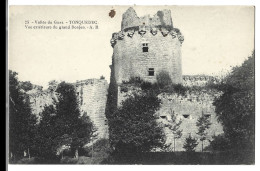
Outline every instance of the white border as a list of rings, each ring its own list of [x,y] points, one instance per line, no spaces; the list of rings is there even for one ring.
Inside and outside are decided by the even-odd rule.
[[[70,0],[9,0],[9,5],[135,5],[186,5],[254,5],[256,1],[252,0],[235,0],[237,1],[231,0],[192,0],[171,0],[173,1],[167,0],[159,0],[157,1],[147,0],[118,0]]]
[[[260,30],[259,25],[257,21],[259,14],[257,11],[258,8],[257,3],[260,1],[254,0],[213,0],[171,0],[173,1],[165,0],[160,0],[156,1],[148,0],[124,0],[126,1],[120,0],[75,0],[9,0],[8,5],[71,5],[252,5],[256,6],[255,17],[255,30]],[[256,124],[256,140],[255,142],[256,146],[255,150],[256,154],[255,166],[232,166],[234,165],[224,166],[219,165],[217,166],[171,166],[173,165],[165,166],[133,166],[135,165],[127,166],[119,166],[101,165],[97,166],[89,165],[84,165],[80,166],[76,165],[29,165],[8,165],[8,169],[11,171],[21,170],[22,171],[33,171],[60,170],[64,171],[77,170],[107,170],[120,170],[124,169],[124,171],[141,170],[143,171],[147,169],[152,170],[172,170],[174,169],[194,171],[199,170],[199,171],[206,170],[218,171],[224,169],[230,169],[238,171],[253,170],[260,170],[258,166],[259,162],[259,149],[257,145],[259,143],[258,128],[260,127]],[[258,32],[255,32],[255,48],[259,46]],[[256,64],[256,75],[260,74],[257,65],[259,60],[256,56],[255,66]],[[258,108],[256,108],[256,123],[259,123],[259,118],[257,115]],[[259,86],[259,81],[256,76],[256,87],[260,87]],[[258,89],[256,88],[256,99],[257,100]],[[8,17],[9,11],[8,7],[8,12],[6,16]],[[257,105],[257,101],[256,101],[256,107]]]

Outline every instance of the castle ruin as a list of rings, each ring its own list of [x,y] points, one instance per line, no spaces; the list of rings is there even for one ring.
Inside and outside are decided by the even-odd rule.
[[[182,75],[182,62],[181,49],[184,38],[179,29],[173,26],[170,10],[166,10],[158,11],[152,18],[148,15],[143,17],[138,17],[134,9],[131,7],[123,14],[120,32],[112,33],[112,38],[110,42],[113,49],[111,72],[117,86],[117,102],[118,106],[130,95],[136,91],[141,90],[131,85],[123,85],[132,78],[139,78],[145,81],[153,83],[157,81],[156,76],[161,72],[168,72],[173,84],[182,84],[183,86],[190,87],[194,86],[203,87],[210,81],[216,82],[216,78],[203,75],[192,76],[186,75]],[[212,136],[221,134],[223,131],[221,124],[217,122],[217,119],[213,102],[214,98],[219,96],[222,93],[215,90],[202,89],[199,91],[188,91],[186,95],[180,95],[175,93],[169,94],[162,93],[158,96],[162,102],[161,108],[157,112],[158,118],[158,122],[165,123],[169,121],[172,113],[169,111],[174,111],[178,120],[182,120],[181,128],[183,131],[182,137],[176,141],[175,151],[183,151],[183,143],[189,134],[198,139],[196,123],[199,117],[203,115],[207,116],[212,124],[209,129],[207,139],[210,140]],[[86,112],[97,128],[98,138],[108,138],[108,127],[105,112],[107,97],[108,84],[106,80],[102,79],[89,79],[74,83],[79,103],[80,110],[82,114]],[[57,100],[57,96],[53,90],[36,90],[28,92],[33,112],[40,119],[40,114],[43,110],[45,105],[50,105]],[[165,128],[165,132],[167,136],[167,143],[172,144],[174,136],[169,129]],[[122,86],[127,86],[128,91],[122,91]],[[202,146],[198,145],[196,150],[200,151]],[[209,142],[205,142],[206,147]]]

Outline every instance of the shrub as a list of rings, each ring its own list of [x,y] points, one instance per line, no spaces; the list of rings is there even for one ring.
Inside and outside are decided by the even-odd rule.
[[[160,88],[162,89],[171,85],[172,85],[172,81],[168,72],[164,71],[161,71],[158,75],[157,73],[156,80],[157,78],[157,83],[159,87]]]
[[[194,152],[196,147],[198,144],[196,139],[191,137],[191,135],[188,135],[190,136],[185,139],[185,144],[184,142],[183,148],[184,148],[186,152]]]

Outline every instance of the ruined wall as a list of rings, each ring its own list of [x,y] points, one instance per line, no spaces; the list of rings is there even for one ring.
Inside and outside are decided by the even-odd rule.
[[[186,139],[190,134],[194,138],[198,139],[199,143],[195,151],[201,151],[201,143],[199,140],[200,137],[196,134],[198,132],[198,128],[196,125],[198,118],[205,114],[209,119],[211,123],[212,123],[210,127],[207,131],[208,133],[207,140],[204,141],[204,147],[210,144],[208,140],[212,140],[212,136],[221,134],[223,131],[222,125],[217,121],[215,110],[213,103],[214,98],[220,95],[220,93],[212,90],[207,92],[187,92],[186,96],[182,96],[175,94],[160,94],[159,97],[162,101],[162,104],[157,114],[159,115],[159,121],[163,123],[168,123],[171,119],[171,110],[173,110],[176,116],[178,121],[182,119],[182,123],[179,130],[183,130],[181,138],[175,140],[176,147],[175,151],[183,151],[183,145]],[[166,126],[165,131],[167,135],[167,144],[172,143],[171,147],[173,148],[174,136],[170,130]]]
[[[132,7],[131,7],[127,9],[127,10],[123,15],[122,17],[121,30],[126,30],[134,27],[143,25],[144,22],[146,26],[153,27],[162,27],[160,26],[172,28],[173,27],[171,15],[171,11],[169,10],[165,10],[159,11],[152,17],[149,16],[151,15],[147,15],[142,17],[138,17],[135,11]]]
[[[198,145],[195,151],[201,151],[201,143],[199,140],[200,137],[196,134],[198,132],[198,128],[196,125],[197,119],[203,115],[208,116],[211,123],[210,129],[208,129],[208,133],[207,140],[204,141],[204,147],[210,144],[208,140],[212,140],[213,135],[218,135],[223,133],[223,128],[221,124],[217,120],[215,109],[213,102],[215,98],[219,97],[222,93],[212,89],[206,89],[202,87],[208,83],[206,82],[201,82],[198,80],[192,79],[189,85],[196,85],[201,87],[201,90],[188,90],[184,96],[180,95],[176,93],[160,93],[158,96],[162,103],[159,109],[156,114],[158,117],[158,123],[165,125],[170,123],[171,117],[171,109],[177,117],[177,121],[182,120],[182,123],[179,130],[183,130],[181,139],[175,139],[175,151],[184,151],[183,146],[186,138],[190,135],[194,138],[198,139]],[[142,93],[141,88],[132,84],[120,84],[118,88],[118,106],[121,106],[122,102],[135,93]],[[171,144],[170,148],[173,150],[174,146],[174,141],[173,134],[166,125],[164,129],[167,139],[166,144]],[[208,78],[210,76],[204,76]],[[191,86],[187,86],[188,89]]]
[[[86,113],[90,118],[93,122],[97,129],[98,138],[108,138],[108,127],[106,123],[105,110],[107,95],[108,84],[106,80],[96,79],[87,79],[89,80],[80,81],[73,84],[75,86],[81,114]],[[28,92],[30,99],[32,111],[38,118],[38,123],[41,117],[40,114],[43,110],[45,105],[47,106],[52,104],[58,100],[57,95],[55,91],[47,90],[41,91],[37,90],[33,90]]]
[[[51,105],[55,102],[57,102],[57,96],[55,92],[54,91],[46,90],[40,90],[34,89],[27,92],[27,93],[29,96],[30,104],[32,111],[33,114],[36,115],[37,119],[38,124],[39,123],[41,118],[41,114],[44,109],[45,106],[47,106]]]
[[[96,79],[90,79],[82,81],[76,83],[75,85],[76,87],[76,91],[79,102],[80,108],[82,115],[85,111],[95,125],[97,129],[98,137],[103,138],[108,138],[108,130],[107,121],[105,115],[105,109],[106,105],[107,95],[108,84],[106,80]]]
[[[181,45],[184,39],[179,30],[172,26],[170,11],[166,10],[160,11],[152,18],[148,16],[138,18],[133,8],[131,8],[123,14],[122,29],[119,33],[113,33],[111,41],[111,46],[114,48],[113,55],[116,82],[119,84],[124,81],[128,81],[131,77],[139,77],[145,81],[154,82],[156,81],[156,75],[162,71],[167,71],[174,83],[181,83],[182,81]],[[154,76],[149,76],[149,68],[154,69]],[[143,47],[148,47],[148,52],[143,51]]]

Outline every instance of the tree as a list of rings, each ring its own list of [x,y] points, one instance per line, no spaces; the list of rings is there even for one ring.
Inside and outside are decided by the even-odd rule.
[[[165,142],[165,138],[163,129],[158,124],[156,121],[155,113],[159,108],[160,104],[160,100],[156,96],[152,94],[142,94],[140,95],[136,94],[130,97],[123,102],[121,107],[114,113],[114,117],[111,119],[111,123],[110,127],[111,127],[110,135],[112,143],[111,144],[116,148],[116,152],[117,151],[123,152],[122,151],[134,153],[141,152],[145,152],[157,147],[162,147]]]
[[[78,103],[74,86],[65,82],[61,82],[56,88],[56,92],[58,95],[58,101],[54,102],[54,106],[46,106],[43,112],[43,117],[40,123],[39,128],[39,134],[38,141],[41,146],[38,149],[40,157],[47,158],[51,155],[55,158],[58,153],[62,155],[63,147],[71,147],[75,154],[76,158],[78,153],[78,148],[82,148],[82,146],[88,143],[90,139],[94,132],[94,127],[88,116],[84,115],[81,116],[80,113]],[[40,144],[47,142],[43,145]]]
[[[30,158],[30,148],[31,148],[33,144],[32,139],[33,139],[35,134],[36,116],[32,114],[29,102],[28,96],[26,96],[26,94],[21,91],[21,87],[19,86],[19,82],[17,77],[18,73],[9,70],[9,149],[11,157],[10,159],[15,159],[17,155],[18,158],[23,156],[25,150],[28,155]]]
[[[184,148],[186,152],[194,152],[196,147],[198,144],[196,139],[191,137],[191,135],[188,135],[190,136],[185,139],[185,144],[184,142],[183,148]]]
[[[172,85],[172,81],[170,76],[168,72],[164,71],[160,71],[162,72],[159,72],[156,76],[158,86],[162,89],[166,88],[171,85]]]
[[[52,80],[48,82],[49,87],[48,88],[49,90],[54,91],[55,91],[59,83],[57,82],[59,81],[53,80]]]
[[[77,127],[74,131],[71,136],[72,137],[71,148],[74,149],[75,153],[75,158],[78,158],[78,149],[80,148],[82,149],[85,144],[89,142],[90,142],[91,138],[95,138],[97,135],[98,134],[94,134],[96,130],[94,127],[94,126],[89,117],[89,116],[85,115],[87,114],[85,113],[79,118],[78,122]]]
[[[55,129],[56,123],[56,111],[55,106],[51,105],[49,106],[45,106],[43,111],[41,115],[42,115],[42,117],[38,126],[37,127],[37,135],[36,137],[34,150],[36,154],[36,156],[41,157],[45,159],[57,159],[56,157],[56,153],[58,146],[59,142],[58,139],[60,135],[58,131]]]
[[[205,141],[207,136],[208,132],[207,134],[207,129],[209,129],[211,124],[209,118],[207,116],[203,115],[202,116],[198,118],[196,125],[198,127],[198,131],[197,133],[200,137],[200,139],[202,143],[202,153],[203,151],[203,145],[204,139]]]
[[[226,138],[225,135],[221,134],[219,135],[211,137],[214,139],[211,142],[210,140],[210,145],[207,147],[213,150],[214,151],[225,151],[230,149],[230,143],[229,139]]]
[[[254,83],[255,79],[254,72],[255,56],[254,51],[251,56],[246,60],[245,60],[241,66],[233,68],[230,74],[226,77],[221,90],[223,93],[219,98],[214,101],[214,105],[216,106],[216,113],[220,122],[223,126],[225,137],[229,140],[230,144],[230,149],[237,150],[254,150],[255,136],[255,88]]]
[[[58,97],[58,101],[56,105],[56,127],[55,127],[60,134],[60,136],[64,136],[64,135],[68,134],[71,139],[72,139],[71,146],[75,153],[76,154],[79,148],[90,141],[90,137],[93,135],[94,131],[94,127],[92,123],[89,118],[86,115],[80,116],[80,113],[78,103],[74,86],[70,84],[63,82],[61,82],[58,86],[56,90],[56,91],[59,95]],[[77,157],[77,155],[74,156]],[[59,144],[62,145],[64,144]]]
[[[29,81],[23,81],[25,82],[20,82],[20,85],[21,89],[22,89],[26,92],[33,89],[33,86],[31,82]]]
[[[179,130],[180,126],[182,122],[182,120],[177,121],[177,118],[172,108],[171,110],[170,108],[171,120],[167,122],[169,123],[165,125],[172,131],[172,132],[174,136],[174,153],[175,151],[175,143],[176,139],[177,139],[181,138],[182,134],[182,130]]]

